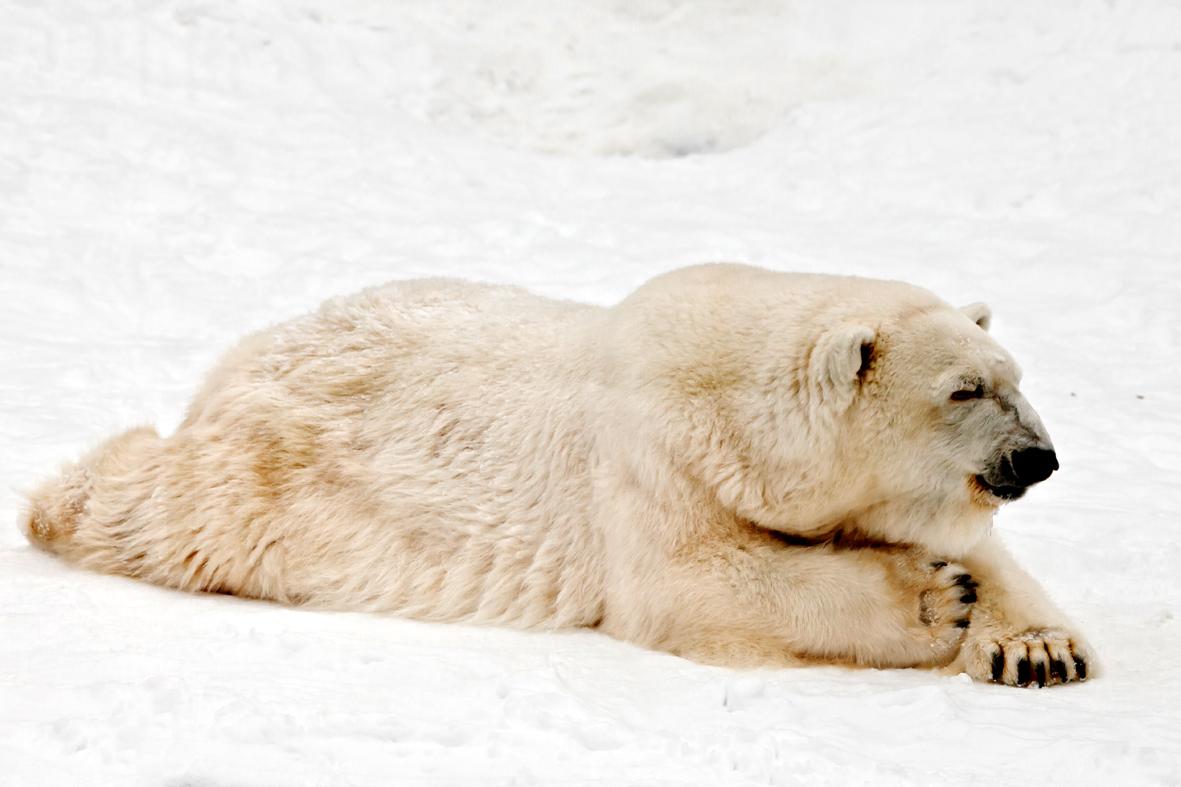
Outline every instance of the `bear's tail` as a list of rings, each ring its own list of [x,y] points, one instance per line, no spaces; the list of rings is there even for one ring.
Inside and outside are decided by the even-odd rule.
[[[162,441],[154,429],[146,427],[131,430],[109,439],[79,461],[65,466],[59,476],[45,483],[27,495],[28,504],[20,516],[19,525],[30,542],[41,549],[75,563],[111,573],[134,574],[127,556],[127,529],[134,513],[151,496],[159,470]]]

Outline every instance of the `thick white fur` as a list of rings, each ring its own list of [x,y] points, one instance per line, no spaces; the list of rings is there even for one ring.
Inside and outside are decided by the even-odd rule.
[[[513,288],[434,280],[397,283],[326,303],[318,312],[248,337],[217,366],[176,433],[165,439],[143,428],[115,437],[32,494],[23,525],[32,542],[79,565],[188,590],[213,591],[328,608],[381,611],[428,620],[491,623],[528,628],[597,627],[614,636],[704,661],[733,665],[797,664],[804,661],[898,667],[951,665],[987,679],[995,650],[1052,630],[1084,654],[1061,615],[988,535],[997,502],[970,482],[1007,428],[1001,410],[947,411],[947,395],[968,372],[1016,396],[1017,366],[985,333],[986,306],[961,314],[921,289],[894,282],[775,273],[737,265],[708,265],[666,273],[610,310],[541,298]],[[960,567],[958,559],[983,582],[980,603],[964,602]]]

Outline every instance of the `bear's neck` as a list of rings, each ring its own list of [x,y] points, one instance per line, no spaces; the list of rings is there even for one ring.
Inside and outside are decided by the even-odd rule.
[[[849,513],[844,519],[843,528],[867,540],[919,546],[942,558],[960,559],[987,536],[992,526],[994,512],[960,502],[921,497],[917,498],[895,498]]]

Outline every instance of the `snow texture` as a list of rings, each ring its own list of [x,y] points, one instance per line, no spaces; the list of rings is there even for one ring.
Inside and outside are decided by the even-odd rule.
[[[0,516],[13,523],[24,489],[107,434],[145,421],[170,431],[209,364],[243,333],[312,308],[324,298],[388,280],[437,274],[525,285],[547,294],[608,304],[659,271],[708,259],[906,279],[956,302],[990,301],[996,335],[1026,367],[1025,389],[1054,436],[1064,469],[998,518],[1012,549],[1092,639],[1107,671],[1093,683],[1045,690],[1013,690],[915,671],[733,671],[704,667],[583,632],[545,635],[291,609],[217,596],[187,595],[71,569],[31,549],[12,526],[0,530],[0,785],[278,786],[282,785],[1181,784],[1181,419],[1181,4],[1160,1],[790,2],[355,0],[115,0],[88,2],[0,0]]]

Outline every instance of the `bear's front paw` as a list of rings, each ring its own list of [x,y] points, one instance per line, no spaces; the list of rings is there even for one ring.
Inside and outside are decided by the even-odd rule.
[[[990,635],[971,640],[964,647],[964,669],[973,679],[996,682],[1012,686],[1046,686],[1086,680],[1093,672],[1093,657],[1085,644],[1067,632],[1057,629],[1041,629],[1000,636]]]
[[[920,591],[918,616],[920,624],[925,627],[938,643],[958,643],[969,624],[972,606],[977,600],[977,584],[962,566],[944,561],[936,561],[928,564],[929,572],[924,588]]]

